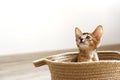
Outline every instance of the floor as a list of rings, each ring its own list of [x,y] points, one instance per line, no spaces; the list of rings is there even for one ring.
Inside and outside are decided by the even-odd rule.
[[[0,80],[50,80],[50,74],[49,69],[47,65],[39,67],[35,68],[37,67],[34,67],[33,63],[32,65],[32,60],[27,60],[23,61],[11,62],[6,63],[8,62],[4,63],[0,63]],[[120,47],[119,49],[116,50],[119,51],[120,51]]]
[[[0,64],[0,80],[50,80],[50,75],[49,71],[48,66],[44,65],[46,66],[37,67],[39,68],[34,67],[34,66],[31,61],[23,61],[25,62],[21,61],[23,62],[18,62],[10,63]]]

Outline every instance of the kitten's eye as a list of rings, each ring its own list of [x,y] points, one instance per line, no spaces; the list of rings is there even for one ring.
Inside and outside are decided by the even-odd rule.
[[[91,37],[90,36],[86,36],[86,39],[90,39]]]

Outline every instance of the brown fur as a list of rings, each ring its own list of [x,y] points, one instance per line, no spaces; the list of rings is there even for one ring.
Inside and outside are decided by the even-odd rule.
[[[103,33],[103,29],[101,25],[97,26],[97,28],[91,33],[82,33],[80,29],[79,28],[75,28],[76,43],[78,48],[80,52],[78,55],[78,62],[86,62],[95,61],[99,61],[96,51],[96,49],[99,44]]]

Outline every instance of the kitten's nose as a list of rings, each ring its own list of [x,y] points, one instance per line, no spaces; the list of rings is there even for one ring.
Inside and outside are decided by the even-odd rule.
[[[80,40],[80,43],[84,43],[84,39],[82,37]]]

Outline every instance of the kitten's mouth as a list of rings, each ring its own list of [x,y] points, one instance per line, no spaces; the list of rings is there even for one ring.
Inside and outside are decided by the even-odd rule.
[[[85,45],[87,43],[83,42],[78,43],[80,44],[84,44]]]
[[[79,41],[79,44],[86,44],[85,41]]]
[[[80,43],[79,46],[81,49],[85,49],[86,50],[87,49],[89,45],[86,43]]]
[[[83,45],[87,46],[88,45],[85,41],[83,42],[79,42],[79,44],[85,46]]]
[[[89,45],[85,43],[80,43],[80,45],[85,46]]]

